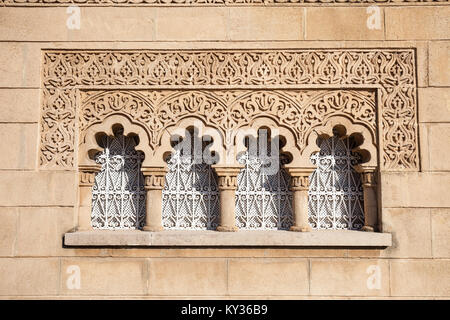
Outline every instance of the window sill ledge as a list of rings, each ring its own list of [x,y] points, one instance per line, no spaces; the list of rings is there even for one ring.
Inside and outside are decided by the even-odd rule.
[[[135,230],[119,231],[101,230],[82,231],[66,233],[64,237],[64,245],[68,247],[170,247],[293,247],[363,247],[384,248],[392,245],[392,235],[387,233],[339,230],[317,230],[309,232],[275,231],[249,231],[243,230],[236,232],[198,231],[173,231],[150,232]]]

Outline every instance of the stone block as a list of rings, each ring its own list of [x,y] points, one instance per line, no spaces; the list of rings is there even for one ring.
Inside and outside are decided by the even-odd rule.
[[[6,88],[17,87],[26,87],[39,88],[41,72],[40,74],[41,53],[40,48],[41,44],[13,42],[2,42],[0,49],[0,61],[2,61],[0,68],[0,72],[2,75],[0,78],[0,87]]]
[[[195,8],[181,7],[179,8],[160,8],[157,15],[155,28],[156,40],[226,40],[227,36],[227,8]]]
[[[0,89],[0,122],[32,122],[37,123],[39,120],[39,112],[40,108],[39,99],[39,89]]]
[[[389,207],[408,207],[425,208],[430,207],[434,208],[439,207],[450,207],[450,199],[447,195],[450,184],[450,173],[442,172],[405,172],[401,173],[387,172],[382,172],[381,179],[382,205],[384,208]]]
[[[152,295],[167,295],[176,296],[181,295],[200,296],[225,295],[227,290],[227,261],[223,259],[172,259],[168,258],[160,259],[150,259],[149,270],[149,293]]]
[[[393,245],[382,251],[383,256],[393,257],[416,258],[431,258],[431,234],[430,213],[430,209],[402,208],[385,208],[382,214],[383,232],[392,233],[393,241]]]
[[[14,248],[16,240],[17,226],[18,215],[17,212],[17,208],[0,207],[0,256],[12,256],[14,253]]]
[[[27,295],[31,296],[48,295],[54,295],[58,294],[59,271],[60,264],[59,259],[55,258],[0,258],[0,295],[5,296],[14,296]]]
[[[0,23],[0,40],[19,41],[121,41],[153,41],[154,29],[154,19],[157,9],[146,7],[128,7],[124,8],[110,7],[99,8],[89,7],[81,7],[79,12],[67,12],[67,7],[27,8],[8,7],[1,10],[3,14]]]
[[[418,92],[419,93],[418,108],[419,122],[450,122],[450,88],[434,88],[430,87],[428,88],[420,88]],[[440,72],[444,74],[446,70],[441,69]],[[450,61],[447,64],[448,67],[450,65]]]
[[[396,296],[413,297],[411,296],[446,297],[450,296],[450,260],[440,260],[436,259],[432,260],[424,260],[393,260],[390,262],[391,282],[391,295]]]
[[[261,40],[303,40],[303,8],[278,8],[274,7],[266,8],[257,7],[247,8],[230,8],[229,35],[230,40],[248,40],[252,41]]]
[[[92,296],[103,295],[109,296],[122,295],[145,295],[147,288],[147,265],[145,259],[123,259],[101,258],[63,258],[61,262],[61,293],[64,295],[88,295]]]
[[[0,150],[2,150],[2,155],[0,158],[0,169],[33,169],[36,167],[38,124],[29,124],[19,123],[21,124],[2,123],[0,126]]]
[[[429,43],[429,86],[450,86],[450,72],[449,68],[450,62],[450,41],[433,41]],[[447,108],[449,103],[447,99]]]
[[[389,296],[389,268],[388,261],[384,260],[366,259],[311,259],[311,276],[310,274],[311,295],[338,296]]]
[[[307,295],[309,291],[309,286],[308,271],[309,265],[306,259],[233,259],[229,261],[229,294],[234,295],[255,295],[259,296],[270,295]]]
[[[38,172],[24,171],[3,171],[0,177],[0,203],[4,206],[45,206],[58,205],[73,206],[76,204],[77,182],[76,178],[77,176],[75,172],[46,172],[42,171]]]
[[[440,209],[431,209],[431,213],[432,247],[432,254],[434,258],[450,258],[450,236],[449,232],[450,228],[450,209],[446,208]]]
[[[15,254],[17,256],[48,256],[65,255],[65,251],[72,249],[63,249],[62,241],[64,233],[75,226],[74,221],[74,208],[68,207],[21,207],[16,209],[19,213]]]
[[[384,39],[384,33],[383,8],[380,8],[379,20],[375,21],[375,24],[371,24],[371,17],[373,13],[367,13],[366,8],[362,7],[308,7],[306,10],[306,23],[305,40],[380,40]]]

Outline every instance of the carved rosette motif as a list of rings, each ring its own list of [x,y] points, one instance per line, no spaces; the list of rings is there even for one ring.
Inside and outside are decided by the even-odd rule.
[[[381,165],[384,170],[418,170],[415,64],[415,51],[411,49],[339,49],[332,50],[166,51],[61,51],[45,50],[43,62],[43,91],[41,127],[40,164],[42,168],[58,168],[65,169],[74,167],[74,146],[76,133],[77,101],[80,86],[99,90],[114,86],[133,86],[133,92],[117,94],[105,94],[102,98],[89,100],[84,106],[80,118],[81,130],[100,120],[109,112],[122,112],[144,123],[154,146],[158,144],[158,132],[194,112],[223,131],[225,138],[229,138],[233,130],[253,119],[259,112],[292,129],[299,149],[305,145],[309,132],[328,115],[339,113],[364,124],[374,133],[377,126],[376,113],[381,121],[380,136],[382,140]],[[361,90],[321,90],[321,97],[306,94],[294,89],[299,87],[306,88],[310,85],[328,87],[350,86]],[[381,104],[377,112],[366,95],[374,95],[376,91],[363,90],[368,88],[379,88]],[[143,95],[136,87],[153,90]],[[289,89],[275,90],[278,85]],[[205,85],[212,90],[202,90]],[[224,88],[231,86],[240,90]]]

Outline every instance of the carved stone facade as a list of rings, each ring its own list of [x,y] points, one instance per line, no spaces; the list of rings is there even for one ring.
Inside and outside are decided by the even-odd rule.
[[[415,170],[419,168],[417,137],[415,50],[310,50],[218,51],[167,52],[133,51],[86,52],[48,51],[44,52],[40,161],[41,169],[73,168],[74,164],[75,141],[78,134],[94,123],[99,122],[111,111],[124,113],[145,126],[153,151],[160,142],[162,130],[193,113],[207,124],[213,125],[223,133],[225,147],[230,144],[235,130],[250,123],[262,112],[282,126],[289,127],[295,138],[295,143],[301,152],[312,130],[332,114],[339,114],[365,126],[371,130],[373,142],[379,142],[381,167],[384,171]],[[152,90],[143,93],[135,90],[123,92],[123,85]],[[359,87],[364,91],[330,89],[345,86]],[[293,90],[293,88],[323,88],[318,91]],[[84,105],[76,106],[80,92]],[[121,86],[121,91],[112,91],[112,86]],[[94,92],[83,92],[88,88],[104,91]],[[376,107],[375,94],[379,96],[380,105]],[[75,125],[78,113],[80,117],[78,130]],[[379,138],[375,133],[379,121]],[[174,90],[161,90],[163,86]]]
[[[447,195],[450,188],[450,72],[450,6],[449,1],[395,0],[0,0],[0,285],[0,299],[44,298],[235,299],[405,299],[450,299],[450,199]],[[192,128],[202,147],[215,161],[183,166],[184,172],[168,162],[180,146]],[[258,154],[254,163],[234,161],[251,152],[250,145],[268,128],[267,144],[278,141],[278,164],[286,174],[282,178],[259,169],[272,160],[272,151]],[[141,159],[139,170],[125,170],[126,152],[112,152],[103,139],[122,136],[133,139],[133,159]],[[315,211],[314,220],[323,227],[323,216],[347,220],[358,217],[353,230],[339,221],[335,230],[319,230],[309,222],[311,191],[319,208],[325,201],[329,209]],[[319,151],[325,139],[345,141],[347,153]],[[355,209],[356,197],[360,210],[349,215],[339,206],[344,203]],[[102,155],[115,172],[110,172],[94,160]],[[102,223],[102,217],[119,216],[118,223]],[[121,209],[108,212],[111,203]],[[105,210],[92,210],[106,203]],[[139,195],[139,201],[125,201]],[[137,171],[141,180],[132,179]]]

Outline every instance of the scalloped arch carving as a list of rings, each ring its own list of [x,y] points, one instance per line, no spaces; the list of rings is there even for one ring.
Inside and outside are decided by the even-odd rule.
[[[307,146],[308,140],[314,129],[322,126],[324,122],[333,117],[340,116],[351,118],[355,123],[365,126],[372,137],[376,137],[376,121],[375,92],[371,90],[360,91],[356,90],[187,90],[181,91],[167,90],[123,91],[110,90],[102,92],[88,91],[82,93],[82,104],[80,116],[81,137],[90,126],[100,123],[112,114],[119,113],[139,124],[146,130],[151,155],[147,154],[146,158],[152,158],[151,162],[160,164],[162,151],[170,149],[168,130],[178,126],[186,127],[189,123],[195,125],[194,119],[198,119],[200,124],[217,130],[214,150],[222,154],[237,154],[239,147],[236,143],[236,139],[243,130],[252,128],[256,122],[260,126],[266,124],[273,128],[279,128],[290,133],[283,134],[290,137],[289,146],[293,153],[301,155]],[[234,163],[234,159],[227,159],[229,164]]]
[[[98,92],[118,87],[128,92],[128,99],[141,99],[145,101],[139,108],[149,109],[147,115],[135,113],[145,124],[148,132],[155,132],[189,114],[189,101],[197,99],[199,103],[191,104],[196,108],[200,105],[209,112],[201,116],[207,125],[213,124],[223,132],[226,145],[232,142],[233,130],[257,116],[248,116],[255,110],[289,128],[296,138],[298,148],[303,149],[315,125],[333,114],[345,114],[354,121],[366,126],[378,137],[380,152],[380,167],[384,170],[418,170],[419,165],[417,133],[416,60],[414,49],[369,49],[259,50],[195,50],[191,51],[107,50],[44,50],[42,73],[42,107],[40,127],[40,168],[45,169],[69,169],[74,167],[75,140],[79,132],[77,121],[81,108],[78,97],[80,92],[84,95],[90,90]],[[128,114],[133,114],[135,105],[129,100],[117,102],[128,109]],[[157,147],[158,135],[152,135],[149,144]],[[376,97],[361,104],[361,94]],[[101,121],[94,112],[91,119],[82,121]],[[262,100],[264,108],[273,107],[267,110],[260,107]],[[198,114],[203,114],[201,109],[195,109]],[[172,111],[164,114],[163,109]]]

